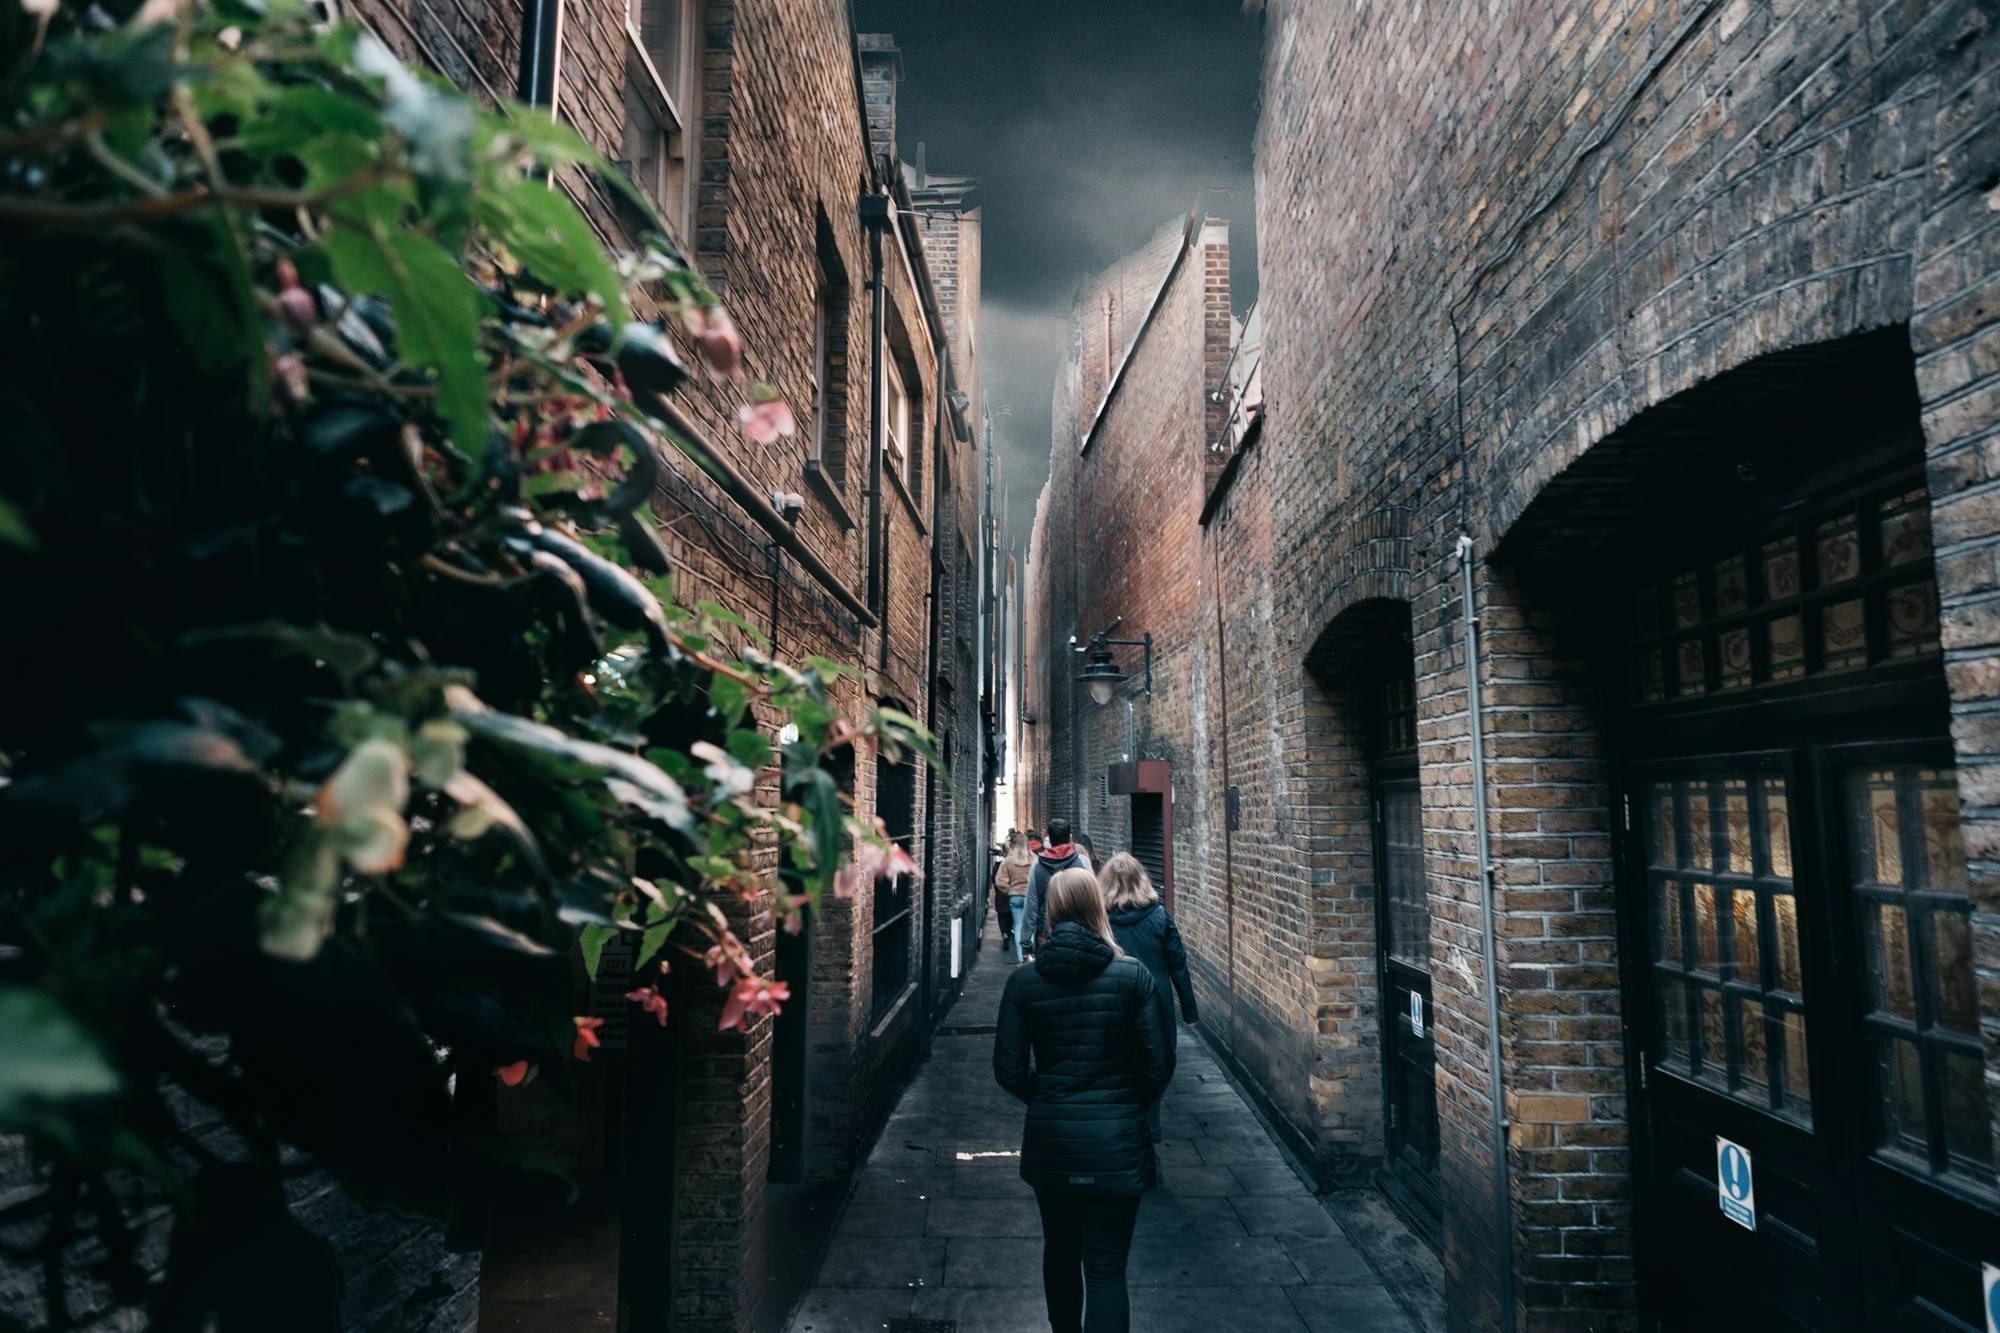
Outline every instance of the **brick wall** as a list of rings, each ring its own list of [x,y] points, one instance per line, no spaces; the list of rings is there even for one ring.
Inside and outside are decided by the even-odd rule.
[[[918,407],[910,463],[882,486],[883,591],[872,631],[841,600],[868,595],[871,332],[869,238],[857,211],[860,192],[891,187],[899,172],[878,173],[875,158],[894,154],[895,47],[888,37],[863,38],[866,73],[857,89],[854,38],[840,9],[778,0],[705,0],[700,9],[695,208],[676,239],[693,255],[744,331],[749,376],[768,382],[800,411],[801,433],[766,449],[748,446],[735,425],[742,390],[699,373],[680,401],[705,438],[761,491],[797,491],[807,498],[797,533],[834,575],[828,587],[776,552],[770,536],[697,468],[672,454],[653,508],[683,601],[715,600],[770,632],[788,658],[817,654],[869,669],[870,679],[842,682],[835,701],[852,715],[887,700],[922,718],[930,707],[932,551],[946,558],[956,607],[959,535],[976,543],[978,529],[954,516],[973,513],[980,471],[970,441],[947,441],[948,460],[934,452],[942,393],[938,314],[917,275],[926,263],[921,234],[892,226],[883,236],[885,315]],[[715,1032],[722,997],[697,987],[680,1061],[675,1298],[677,1328],[749,1329],[776,1316],[760,1237],[770,1137],[771,1023],[756,1023],[747,1034]],[[913,1058],[920,1005],[907,1003],[880,1024],[870,1014],[872,903],[867,896],[829,904],[814,930],[809,1007],[806,1173],[816,1179],[842,1176],[873,1136]],[[416,0],[361,0],[358,13],[403,55],[493,97],[513,91],[523,9],[517,0],[490,0],[434,11]],[[624,0],[570,0],[564,6],[558,113],[610,158],[624,158],[628,40]],[[847,322],[833,367],[843,390],[813,402],[814,303],[824,239],[848,283]],[[627,219],[603,185],[572,173],[563,180],[607,242],[625,243]],[[818,484],[808,471],[813,419],[819,411],[839,412],[846,459]],[[956,228],[955,311],[977,317],[977,217]],[[739,905],[732,918],[761,968],[771,966],[775,939],[759,900]],[[962,663],[955,697],[969,702],[952,727],[959,760],[977,751],[976,688]],[[877,758],[864,752],[854,765],[857,809],[874,809]],[[938,924],[922,893],[912,938],[920,949]],[[933,513],[933,468],[947,463],[946,513]],[[914,856],[924,862],[925,782],[920,778]],[[947,859],[950,907],[963,898],[964,865]],[[976,351],[968,326],[959,364],[976,385]],[[947,619],[942,646],[956,650],[957,626]],[[767,774],[758,792],[775,801],[776,782]]]
[[[1161,654],[1153,700],[1133,715],[1133,744],[1175,758],[1178,905],[1212,1032],[1330,1179],[1363,1173],[1383,1151],[1379,1024],[1362,680],[1369,665],[1401,652],[1414,662],[1442,1145],[1443,1238],[1452,1328],[1615,1329],[1635,1323],[1627,1092],[1612,897],[1610,780],[1593,643],[1603,611],[1575,604],[1562,579],[1488,557],[1549,494],[1549,483],[1641,413],[1760,356],[1887,327],[1908,340],[1922,400],[1979,974],[1989,998],[2000,988],[2000,665],[2000,473],[1989,459],[2000,430],[2000,216],[1991,204],[2000,174],[2000,40],[1991,6],[1964,0],[1610,0],[1590,6],[1452,3],[1388,24],[1371,7],[1271,0],[1257,160],[1266,415],[1262,437],[1224,472],[1202,531],[1148,544],[1139,568],[1068,555],[1092,530],[1072,515],[1148,507],[1157,476],[1085,476],[1063,439],[1077,400],[1096,406],[1092,321],[1125,318],[1120,291],[1085,289],[1070,394],[1060,385],[1044,554],[1034,569],[1048,730],[1033,750],[1037,816],[1080,804],[1078,782],[1127,743],[1122,715],[1065,713],[1063,639],[1096,608],[1194,606],[1195,636]],[[1473,540],[1507,1118],[1510,1271],[1495,1226],[1487,1015],[1457,539]],[[1984,1003],[1990,1092],[2000,1091],[2000,1003]],[[1385,606],[1408,618],[1407,644],[1381,635]]]

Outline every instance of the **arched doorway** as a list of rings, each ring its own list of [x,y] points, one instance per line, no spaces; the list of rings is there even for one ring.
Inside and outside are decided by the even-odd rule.
[[[1969,898],[1940,642],[1929,504],[1911,361],[1901,329],[1752,362],[1635,420],[1552,484],[1509,538],[1508,557],[1559,556],[1548,576],[1591,584],[1616,787],[1618,958],[1629,1048],[1636,1221],[1644,1304],[1657,1328],[1979,1329],[1985,1326],[1980,1265],[2000,1254],[2000,1213],[1970,941]]]

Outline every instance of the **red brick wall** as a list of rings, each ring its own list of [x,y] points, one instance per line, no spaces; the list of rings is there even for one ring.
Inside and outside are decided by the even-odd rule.
[[[1561,586],[1485,559],[1557,475],[1642,411],[1761,355],[1886,326],[1906,327],[1923,401],[1980,981],[2000,995],[2000,664],[2000,464],[1999,299],[2000,37],[1991,7],[1966,0],[1648,0],[1580,6],[1452,3],[1389,25],[1365,7],[1271,0],[1257,158],[1266,421],[1205,530],[1100,552],[1072,511],[1153,513],[1162,478],[1064,457],[1064,423],[1102,397],[1091,332],[1105,292],[1085,290],[1071,398],[1060,386],[1041,591],[1042,688],[1059,697],[1075,668],[1061,640],[1099,609],[1202,625],[1182,650],[1163,653],[1150,706],[1134,714],[1131,743],[1175,756],[1179,911],[1220,1040],[1330,1176],[1364,1170],[1382,1149],[1367,778],[1352,667],[1384,648],[1351,635],[1384,602],[1408,607],[1417,680],[1450,1326],[1493,1328],[1507,1303],[1524,1330],[1622,1329],[1635,1323],[1626,1091],[1611,892],[1609,783],[1595,664],[1583,661]],[[1456,541],[1474,540],[1498,955],[1513,1266],[1497,1272],[1482,924]],[[1128,744],[1123,716],[1107,708],[1075,718],[1045,697],[1050,726],[1035,750],[1037,816],[1097,801],[1076,785]],[[1989,1088],[2000,1089],[2000,1001],[1987,1000]],[[1239,789],[1240,828],[1223,829],[1227,787]]]
[[[1294,659],[1347,609],[1400,583],[1414,613],[1440,1053],[1439,1092],[1446,1123],[1446,1248],[1453,1327],[1485,1326],[1506,1298],[1530,1328],[1615,1327],[1630,1307],[1629,1202],[1604,770],[1589,669],[1564,650],[1543,592],[1485,568],[1479,586],[1508,1102],[1513,1120],[1514,1272],[1506,1284],[1491,1276],[1485,1062],[1463,676],[1452,543],[1463,525],[1484,555],[1555,474],[1639,411],[1762,353],[1908,319],[1926,403],[1939,524],[1988,482],[1951,464],[1994,427],[1979,356],[1993,214],[1982,201],[1995,165],[1992,15],[1977,5],[1665,0],[1584,8],[1467,5],[1391,27],[1344,8],[1289,2],[1271,5],[1259,171],[1276,650]],[[1990,881],[1988,785],[1973,776],[1990,751],[1976,726],[1991,658],[1993,574],[1983,560],[1960,582],[1941,574],[1947,606],[1963,607],[1947,645],[1958,695],[1969,848]],[[1990,550],[1994,523],[1974,517],[1954,532],[1969,550]],[[1285,766],[1296,773],[1318,757],[1300,745]]]

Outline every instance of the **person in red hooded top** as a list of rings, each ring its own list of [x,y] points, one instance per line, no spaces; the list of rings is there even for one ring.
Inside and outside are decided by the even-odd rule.
[[[1045,903],[1048,885],[1054,874],[1069,868],[1093,869],[1089,856],[1072,842],[1072,832],[1068,820],[1058,817],[1049,822],[1047,844],[1038,849],[1030,876],[1026,907],[1026,921],[1016,921],[1018,936],[1031,952],[1048,933],[1047,913]]]

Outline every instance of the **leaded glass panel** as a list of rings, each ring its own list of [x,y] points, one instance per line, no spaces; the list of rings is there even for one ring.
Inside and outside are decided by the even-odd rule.
[[[1784,778],[1761,774],[1691,776],[1650,784],[1639,793],[1652,889],[1657,1064],[1764,1110],[1802,1122],[1811,1120],[1799,915],[1791,874],[1789,806]]]
[[[1845,784],[1848,861],[1865,977],[1865,1030],[1874,1049],[1878,1151],[1911,1167],[1991,1188],[1993,1158],[1969,923],[1970,903],[1959,823],[1956,776],[1953,769],[1904,764],[1851,770]]]
[[[1671,569],[1634,597],[1632,691],[1640,705],[1685,701],[1865,668],[1872,663],[1933,656],[1940,651],[1938,599],[1933,575],[1928,493],[1904,481],[1791,517],[1718,550],[1698,567]]]

